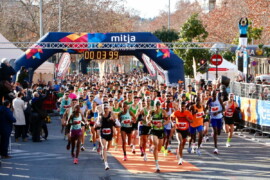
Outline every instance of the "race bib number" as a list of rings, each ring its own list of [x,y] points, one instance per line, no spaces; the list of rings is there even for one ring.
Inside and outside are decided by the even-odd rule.
[[[202,118],[204,114],[204,112],[200,112],[196,113],[196,118]]]
[[[103,135],[110,135],[111,133],[111,129],[109,128],[103,128],[102,131]]]
[[[218,106],[213,106],[215,107],[211,107],[211,112],[218,112],[219,108]]]
[[[162,120],[152,120],[153,125],[159,125],[157,124],[162,123]]]
[[[123,120],[123,124],[130,124],[131,122],[131,120],[129,119],[125,120]]]
[[[230,109],[229,109],[225,112],[225,116],[228,117],[233,117],[233,111]]]
[[[176,128],[180,130],[184,130],[188,129],[188,124],[185,122],[180,122],[176,124]]]

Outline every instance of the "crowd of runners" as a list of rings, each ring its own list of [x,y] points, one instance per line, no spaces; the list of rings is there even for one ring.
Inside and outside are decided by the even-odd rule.
[[[223,127],[228,135],[227,141],[223,143],[229,148],[234,128],[234,113],[238,106],[234,99],[234,95],[224,92],[220,92],[219,85],[213,84],[202,85],[195,91],[193,85],[188,85],[186,89],[181,83],[176,86],[169,86],[147,78],[145,74],[134,72],[129,74],[108,74],[101,79],[96,75],[86,76],[80,75],[67,77],[60,89],[64,96],[58,100],[59,110],[61,116],[62,126],[62,131],[68,140],[67,149],[71,151],[71,155],[75,164],[77,164],[80,151],[85,151],[84,143],[89,140],[92,144],[93,151],[97,151],[101,156],[105,166],[105,170],[109,170],[107,151],[114,147],[114,150],[123,152],[123,161],[128,161],[127,151],[131,151],[134,154],[139,154],[138,159],[141,156],[142,161],[147,161],[147,154],[152,153],[154,157],[156,168],[156,172],[160,172],[158,152],[163,152],[165,156],[172,151],[171,144],[175,138],[179,144],[176,153],[178,160],[178,165],[183,165],[183,150],[187,141],[187,149],[188,153],[196,153],[200,156],[203,143],[209,140],[208,134],[212,132],[214,147],[213,153],[218,154],[218,137]],[[136,146],[141,150],[136,153]],[[210,123],[212,129],[209,133]]]

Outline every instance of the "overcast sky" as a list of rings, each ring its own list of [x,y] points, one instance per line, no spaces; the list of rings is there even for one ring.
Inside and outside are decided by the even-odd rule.
[[[168,10],[169,0],[126,0],[126,7],[136,9],[134,10],[138,11],[139,15],[144,18],[152,18],[157,16],[161,10],[168,12]],[[171,8],[171,12],[173,12],[176,4],[179,0],[170,0]]]

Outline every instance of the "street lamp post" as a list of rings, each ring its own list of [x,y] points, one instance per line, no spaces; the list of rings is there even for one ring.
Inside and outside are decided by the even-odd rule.
[[[168,11],[168,31],[170,28],[170,0],[169,0]]]
[[[43,35],[43,18],[42,14],[43,4],[43,0],[40,0],[40,39]]]
[[[61,32],[61,0],[59,0],[58,4],[59,16],[58,28],[58,32]]]

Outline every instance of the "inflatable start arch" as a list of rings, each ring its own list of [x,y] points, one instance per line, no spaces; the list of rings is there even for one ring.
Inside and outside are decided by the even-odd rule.
[[[98,47],[103,51],[118,51],[119,55],[132,55],[134,56],[143,63],[150,74],[159,74],[165,78],[167,84],[171,84],[178,83],[179,80],[184,82],[184,70],[183,61],[169,49],[156,37],[151,33],[141,32],[143,33],[77,33],[55,32],[50,32],[45,35],[34,45],[30,48],[19,58],[15,62],[15,70],[18,71],[22,65],[28,68],[36,69],[49,58],[56,53],[63,52],[68,52],[72,54],[79,54],[85,51],[98,51]],[[140,45],[144,43],[154,43],[154,48],[144,48]],[[54,43],[54,46],[49,46]]]

